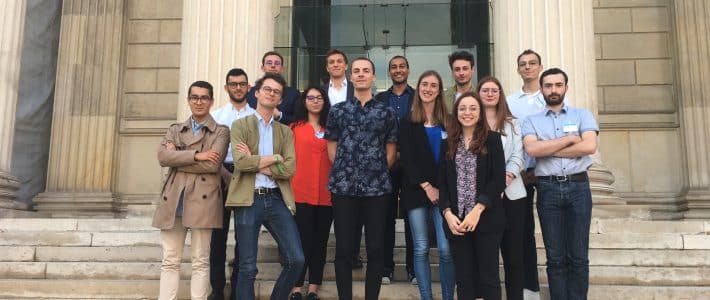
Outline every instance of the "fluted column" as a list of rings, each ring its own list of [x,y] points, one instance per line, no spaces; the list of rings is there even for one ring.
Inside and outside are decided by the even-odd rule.
[[[707,117],[710,113],[710,87],[708,83],[710,79],[710,63],[708,59],[710,55],[710,13],[710,4],[705,0],[677,0],[672,2],[674,18],[674,29],[676,45],[675,82],[678,86],[676,90],[680,104],[681,120],[681,126],[687,163],[687,193],[685,197],[688,205],[687,218],[710,218],[710,148],[708,144],[710,140],[710,121]]]
[[[493,34],[495,72],[508,92],[517,91],[522,85],[517,69],[517,56],[526,49],[532,49],[541,54],[544,68],[559,67],[569,75],[569,89],[565,100],[571,105],[588,109],[597,117],[598,112],[594,45],[593,9],[591,0],[577,1],[543,0],[514,1],[498,0],[493,2]],[[611,185],[614,180],[613,174],[602,162],[601,156],[598,152],[593,156],[594,162],[590,170],[590,180],[596,216],[616,216],[625,215],[624,202],[613,194],[614,189]]]
[[[211,83],[215,88],[216,107],[229,101],[221,88],[225,82],[225,76],[228,70],[237,67],[244,69],[247,73],[251,84],[264,73],[260,70],[262,56],[266,51],[273,50],[274,40],[274,24],[279,8],[272,0],[254,1],[192,0],[184,0],[183,5],[179,98],[178,105],[178,120],[183,120],[191,114],[185,100],[188,86],[196,80],[205,80]]]
[[[112,183],[115,152],[116,124],[118,97],[121,87],[120,69],[125,0],[63,0],[59,55],[58,60],[51,143],[46,191],[35,198],[35,209],[57,216],[111,216],[116,213]]]
[[[0,209],[20,209],[25,210],[29,207],[21,202],[15,200],[16,192],[20,185],[19,180],[11,174],[11,164],[15,123],[15,116],[19,87],[21,52],[24,32],[26,1],[22,0],[14,1],[0,1],[0,48]]]

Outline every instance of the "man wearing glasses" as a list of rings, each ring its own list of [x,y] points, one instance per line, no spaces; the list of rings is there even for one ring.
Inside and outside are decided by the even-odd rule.
[[[189,86],[187,101],[192,115],[183,122],[172,124],[167,131],[159,146],[158,159],[161,167],[169,167],[168,175],[163,181],[161,195],[153,219],[152,225],[160,229],[160,236],[163,252],[161,267],[159,299],[176,299],[180,278],[180,268],[187,230],[191,231],[191,299],[206,299],[209,291],[209,251],[211,235],[213,229],[222,227],[222,218],[223,208],[220,187],[220,169],[226,154],[229,141],[229,128],[215,122],[209,112],[213,102],[213,86],[204,81],[197,81]]]
[[[296,88],[286,86],[285,85],[280,99],[280,102],[274,111],[274,118],[284,124],[288,125],[293,121],[294,117],[293,113],[296,101],[300,96],[299,92]],[[282,75],[284,69],[283,56],[277,52],[273,51],[267,51],[262,57],[262,64],[261,69],[265,74],[269,73]],[[252,88],[247,95],[247,101],[252,108],[256,108],[257,104],[257,99],[255,95],[256,89]]]
[[[256,113],[233,122],[231,133],[231,144],[234,161],[234,174],[231,181],[226,206],[235,208],[235,221],[236,233],[240,241],[238,245],[239,269],[234,299],[247,300],[255,299],[254,282],[258,271],[256,266],[260,229],[263,224],[268,229],[278,246],[281,257],[282,272],[275,283],[270,299],[286,299],[299,277],[304,265],[304,256],[297,227],[293,216],[296,207],[290,181],[295,171],[295,151],[292,131],[285,125],[274,121],[274,114],[287,82],[279,74],[267,72],[262,78],[256,81],[254,88],[257,100]]]
[[[249,89],[248,77],[245,71],[238,68],[234,68],[227,73],[224,88],[229,97],[230,102],[211,113],[217,124],[229,126],[236,120],[254,114],[255,110],[248,105],[246,99],[246,95]],[[225,207],[223,214],[223,226],[213,230],[211,241],[210,258],[210,280],[212,292],[207,300],[224,300],[226,248],[227,240],[231,215],[232,210]],[[234,170],[233,155],[232,157],[231,147],[228,147],[227,154],[221,169],[221,175],[222,201],[225,202],[228,190],[227,189]],[[236,286],[236,282],[238,269],[237,238],[235,232],[234,239],[235,237],[234,261],[230,281],[232,287]],[[234,289],[229,299],[234,299]]]

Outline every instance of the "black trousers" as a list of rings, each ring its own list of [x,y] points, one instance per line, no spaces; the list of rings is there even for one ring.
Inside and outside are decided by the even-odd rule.
[[[450,239],[450,245],[452,252],[456,272],[457,295],[459,300],[482,298],[486,300],[497,300],[501,299],[500,279],[499,270],[499,247],[503,234],[502,230],[490,232],[481,232],[477,230],[471,233],[467,233],[463,236]]]
[[[388,202],[386,220],[384,231],[384,272],[382,276],[393,274],[395,265],[394,262],[393,251],[395,243],[395,227],[398,209],[399,197],[399,193],[401,186],[402,172],[402,168],[395,168],[390,173],[392,185],[392,193]]]
[[[501,252],[504,264],[506,296],[507,300],[523,300],[524,271],[523,270],[523,247],[524,243],[523,239],[526,203],[525,199],[509,200],[506,196],[503,202],[506,218],[506,226],[503,233],[501,244]]]
[[[210,283],[213,291],[223,291],[226,283],[225,272],[226,252],[229,227],[231,216],[233,210],[225,208],[223,212],[223,227],[218,229],[213,229],[210,245]],[[230,281],[233,290],[236,286],[239,261],[238,257],[237,244],[236,227],[234,233],[235,244],[234,253],[234,261]],[[226,200],[227,196],[227,186],[222,186],[223,204]]]
[[[387,195],[372,197],[356,197],[333,195],[332,200],[336,242],[336,254],[335,263],[336,283],[340,300],[352,300],[352,258],[357,240],[355,232],[359,230],[358,222],[361,217],[364,222],[367,258],[367,264],[365,286],[365,300],[378,300],[380,290],[381,278],[384,268],[384,249],[383,244],[387,202],[391,196]]]
[[[302,203],[296,203],[296,213],[295,218],[299,232],[305,260],[305,267],[300,277],[295,286],[299,287],[303,286],[306,272],[310,275],[308,280],[309,284],[314,284],[318,285],[322,284],[323,271],[326,260],[327,243],[329,238],[333,215],[333,211],[331,206],[319,206]]]
[[[535,236],[535,226],[533,210],[536,189],[533,183],[525,186],[526,188],[527,196],[524,200],[525,202],[523,236],[523,260],[524,288],[536,292],[540,290],[538,277],[537,254]]]

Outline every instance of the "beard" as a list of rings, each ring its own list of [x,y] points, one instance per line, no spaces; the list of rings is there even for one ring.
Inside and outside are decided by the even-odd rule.
[[[231,102],[232,101],[238,103],[243,103],[246,99],[246,94],[245,96],[241,98],[237,98],[230,95]]]
[[[405,84],[407,82],[407,78],[406,78],[402,80],[394,80],[393,78],[393,84],[396,85]]]
[[[552,93],[549,95],[543,95],[543,97],[545,101],[548,106],[556,106],[562,103],[565,97],[565,93],[561,94],[556,93]]]

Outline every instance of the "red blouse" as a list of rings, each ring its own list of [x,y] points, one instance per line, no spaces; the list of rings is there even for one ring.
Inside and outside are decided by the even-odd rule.
[[[322,127],[317,137],[315,130],[310,124],[300,122],[291,126],[294,134],[296,162],[296,170],[292,180],[292,187],[296,203],[303,203],[312,205],[331,206],[331,195],[327,188],[330,172],[332,164],[328,158],[327,147],[327,140],[323,138],[324,129]]]

